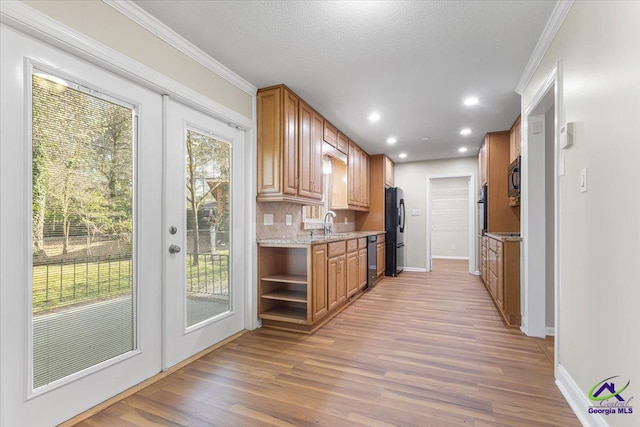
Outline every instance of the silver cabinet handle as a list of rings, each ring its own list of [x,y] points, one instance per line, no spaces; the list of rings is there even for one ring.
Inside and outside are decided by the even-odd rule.
[[[171,246],[170,244],[169,251],[172,254],[180,253],[181,249],[178,245],[172,244]]]

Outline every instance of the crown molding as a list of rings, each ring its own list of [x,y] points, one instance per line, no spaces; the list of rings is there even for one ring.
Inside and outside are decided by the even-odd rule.
[[[81,58],[155,91],[161,94],[167,94],[176,100],[206,113],[239,129],[248,130],[255,127],[255,121],[162,74],[87,36],[34,9],[23,2],[14,0],[9,1],[1,0],[0,5],[0,22]]]
[[[536,70],[543,58],[574,2],[574,0],[559,0],[553,10],[525,68],[516,86],[515,90],[518,94],[522,95]]]
[[[106,4],[110,6],[170,45],[211,71],[217,74],[240,89],[252,96],[256,95],[257,91],[256,87],[213,58],[137,5],[129,0],[101,0]]]

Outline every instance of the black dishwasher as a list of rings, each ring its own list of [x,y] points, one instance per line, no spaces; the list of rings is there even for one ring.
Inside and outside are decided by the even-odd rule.
[[[377,235],[367,236],[367,288],[370,288],[374,283],[377,277]]]

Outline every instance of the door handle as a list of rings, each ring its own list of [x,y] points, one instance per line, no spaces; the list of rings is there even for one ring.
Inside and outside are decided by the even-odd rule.
[[[181,249],[178,245],[172,244],[169,248],[169,252],[172,254],[176,254],[180,252],[181,250]]]

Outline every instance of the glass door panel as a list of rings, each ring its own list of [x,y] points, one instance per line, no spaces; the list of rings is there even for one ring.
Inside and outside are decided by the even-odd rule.
[[[229,250],[230,234],[230,188],[231,153],[230,144],[194,130],[186,129],[186,168],[187,243],[186,270],[186,326],[190,327],[230,310]]]
[[[36,71],[32,78],[32,295],[33,355],[33,389],[40,387],[135,349],[134,319],[133,204],[134,168],[134,109],[88,93],[57,77]]]

